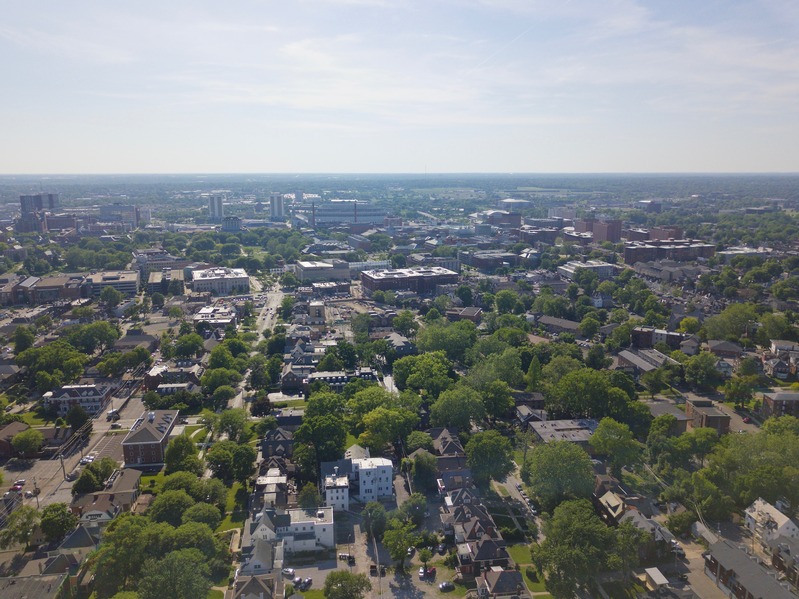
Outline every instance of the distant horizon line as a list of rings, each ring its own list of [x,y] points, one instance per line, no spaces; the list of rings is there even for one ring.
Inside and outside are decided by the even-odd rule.
[[[313,175],[336,176],[399,176],[453,176],[470,175],[507,176],[554,176],[573,175],[577,176],[640,175],[668,176],[703,175],[747,176],[760,175],[799,175],[799,171],[538,171],[451,171],[429,172],[399,171],[300,171],[229,171],[225,172],[199,171],[190,171],[182,172],[175,171],[171,172],[36,172],[0,173],[0,177],[66,177],[89,176],[241,176],[249,175],[270,176],[304,176]]]

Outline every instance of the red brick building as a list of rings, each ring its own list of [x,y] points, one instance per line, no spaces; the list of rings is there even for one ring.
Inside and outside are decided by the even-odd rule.
[[[164,463],[164,457],[169,438],[177,420],[179,411],[175,410],[157,410],[143,413],[141,417],[136,421],[128,434],[122,442],[125,467],[150,466],[156,466]]]

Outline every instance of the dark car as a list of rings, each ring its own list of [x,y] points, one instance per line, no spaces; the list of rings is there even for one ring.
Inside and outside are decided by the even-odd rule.
[[[446,546],[442,543],[443,544],[439,544],[436,549],[439,554],[444,555],[446,552]]]
[[[455,587],[453,583],[449,581],[445,581],[439,584],[439,589],[444,592],[452,591]]]

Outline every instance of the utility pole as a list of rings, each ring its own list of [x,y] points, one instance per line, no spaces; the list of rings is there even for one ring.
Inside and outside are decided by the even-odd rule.
[[[34,487],[34,495],[36,499],[37,506],[37,510],[41,509],[40,508],[39,497],[40,490],[38,487],[37,481],[35,476],[33,477]]]
[[[64,461],[63,454],[59,455],[59,456],[62,468],[63,478],[66,479],[66,475]]]

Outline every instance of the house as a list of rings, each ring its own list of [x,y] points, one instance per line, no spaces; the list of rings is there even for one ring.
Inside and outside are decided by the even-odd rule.
[[[261,443],[261,450],[262,456],[267,457],[276,455],[280,456],[289,457],[293,456],[293,447],[294,445],[293,432],[281,427],[277,428],[266,432]]]
[[[799,417],[799,392],[778,391],[773,393],[767,393],[763,395],[762,412],[765,417],[788,415]],[[2,431],[0,431],[0,438],[2,435]]]
[[[571,333],[575,335],[579,335],[579,327],[580,323],[566,319],[543,315],[538,318],[537,323],[540,326],[550,333],[559,333],[564,332]]]
[[[403,357],[416,354],[417,352],[416,346],[406,337],[396,332],[393,332],[384,338],[394,352],[397,358]]]
[[[759,541],[764,547],[776,538],[781,537],[799,540],[799,526],[792,520],[767,501],[758,497],[745,511],[745,523],[755,539]]]
[[[795,588],[799,588],[799,541],[792,539],[782,537],[778,537],[769,543],[769,552],[771,556],[771,564],[777,571],[782,573],[785,577]]]
[[[12,444],[13,437],[22,432],[30,428],[29,425],[23,422],[12,422],[0,428],[0,458],[8,458],[18,455]]]
[[[282,540],[285,553],[312,552],[335,548],[334,517],[332,507],[321,507],[314,510],[295,509],[281,510],[266,507],[256,516],[252,536],[253,541],[259,540]]]
[[[715,584],[721,591],[730,597],[752,599],[796,599],[794,595],[780,584],[754,557],[746,553],[727,540],[721,540],[712,544],[703,555],[705,563],[704,572]]]
[[[624,350],[618,353],[617,369],[630,374],[636,380],[642,375],[667,365],[676,366],[680,365],[670,357],[655,349],[634,349],[632,350]]]
[[[165,453],[169,438],[177,420],[179,412],[178,410],[154,410],[156,411],[145,412],[135,421],[129,432],[123,440],[122,444],[125,467],[156,466],[163,464]]]
[[[276,419],[279,428],[283,428],[292,432],[297,430],[301,426],[304,415],[304,409],[298,408],[284,408],[273,411],[273,415]]]
[[[153,352],[158,346],[160,341],[158,337],[145,333],[138,329],[129,329],[126,335],[117,340],[113,346],[113,350],[124,353],[131,351],[138,347],[142,347],[149,352]]]
[[[681,351],[687,355],[691,356],[696,355],[699,351],[701,347],[701,340],[695,335],[693,335],[680,342],[679,349]]]
[[[457,435],[457,431],[453,429],[441,428],[435,428],[427,431],[433,440],[434,454],[438,456],[448,456],[450,455],[465,456],[465,451]]]
[[[500,538],[493,538],[488,535],[483,535],[483,537],[476,541],[460,543],[456,544],[456,553],[457,559],[456,572],[466,579],[474,578],[483,570],[489,569],[493,566],[499,566],[503,568],[511,564],[505,541]]]
[[[779,380],[787,380],[791,374],[791,368],[789,363],[779,358],[775,357],[764,361],[763,366],[765,374]]]
[[[234,589],[233,599],[274,599],[279,597],[283,597],[282,586],[282,576],[277,575],[271,576],[242,576],[240,572],[240,575],[236,582]]]
[[[708,340],[707,345],[710,352],[719,357],[738,359],[743,353],[743,348],[736,343],[724,340]]]
[[[715,368],[719,375],[725,378],[730,378],[733,376],[735,368],[729,359],[719,358],[715,364]]]
[[[350,498],[364,503],[392,497],[394,493],[393,480],[393,465],[390,459],[365,457],[353,459],[347,458],[333,462],[325,462],[321,464],[321,484],[325,491],[326,504],[341,509],[348,509]],[[347,486],[345,491],[343,477],[347,478]]]
[[[476,579],[477,596],[486,599],[500,597],[529,597],[521,572],[516,570],[507,570],[498,566],[493,566],[490,570],[483,572],[482,576]]]
[[[686,402],[686,408],[685,413],[691,420],[693,428],[713,428],[717,430],[720,436],[729,432],[730,416],[715,407],[711,400],[697,399],[691,399]]]
[[[84,524],[106,524],[115,518],[120,513],[132,511],[140,493],[140,487],[141,471],[133,469],[115,470],[105,483],[103,490],[91,493],[75,496],[70,506],[70,511],[78,517],[80,522]]]

